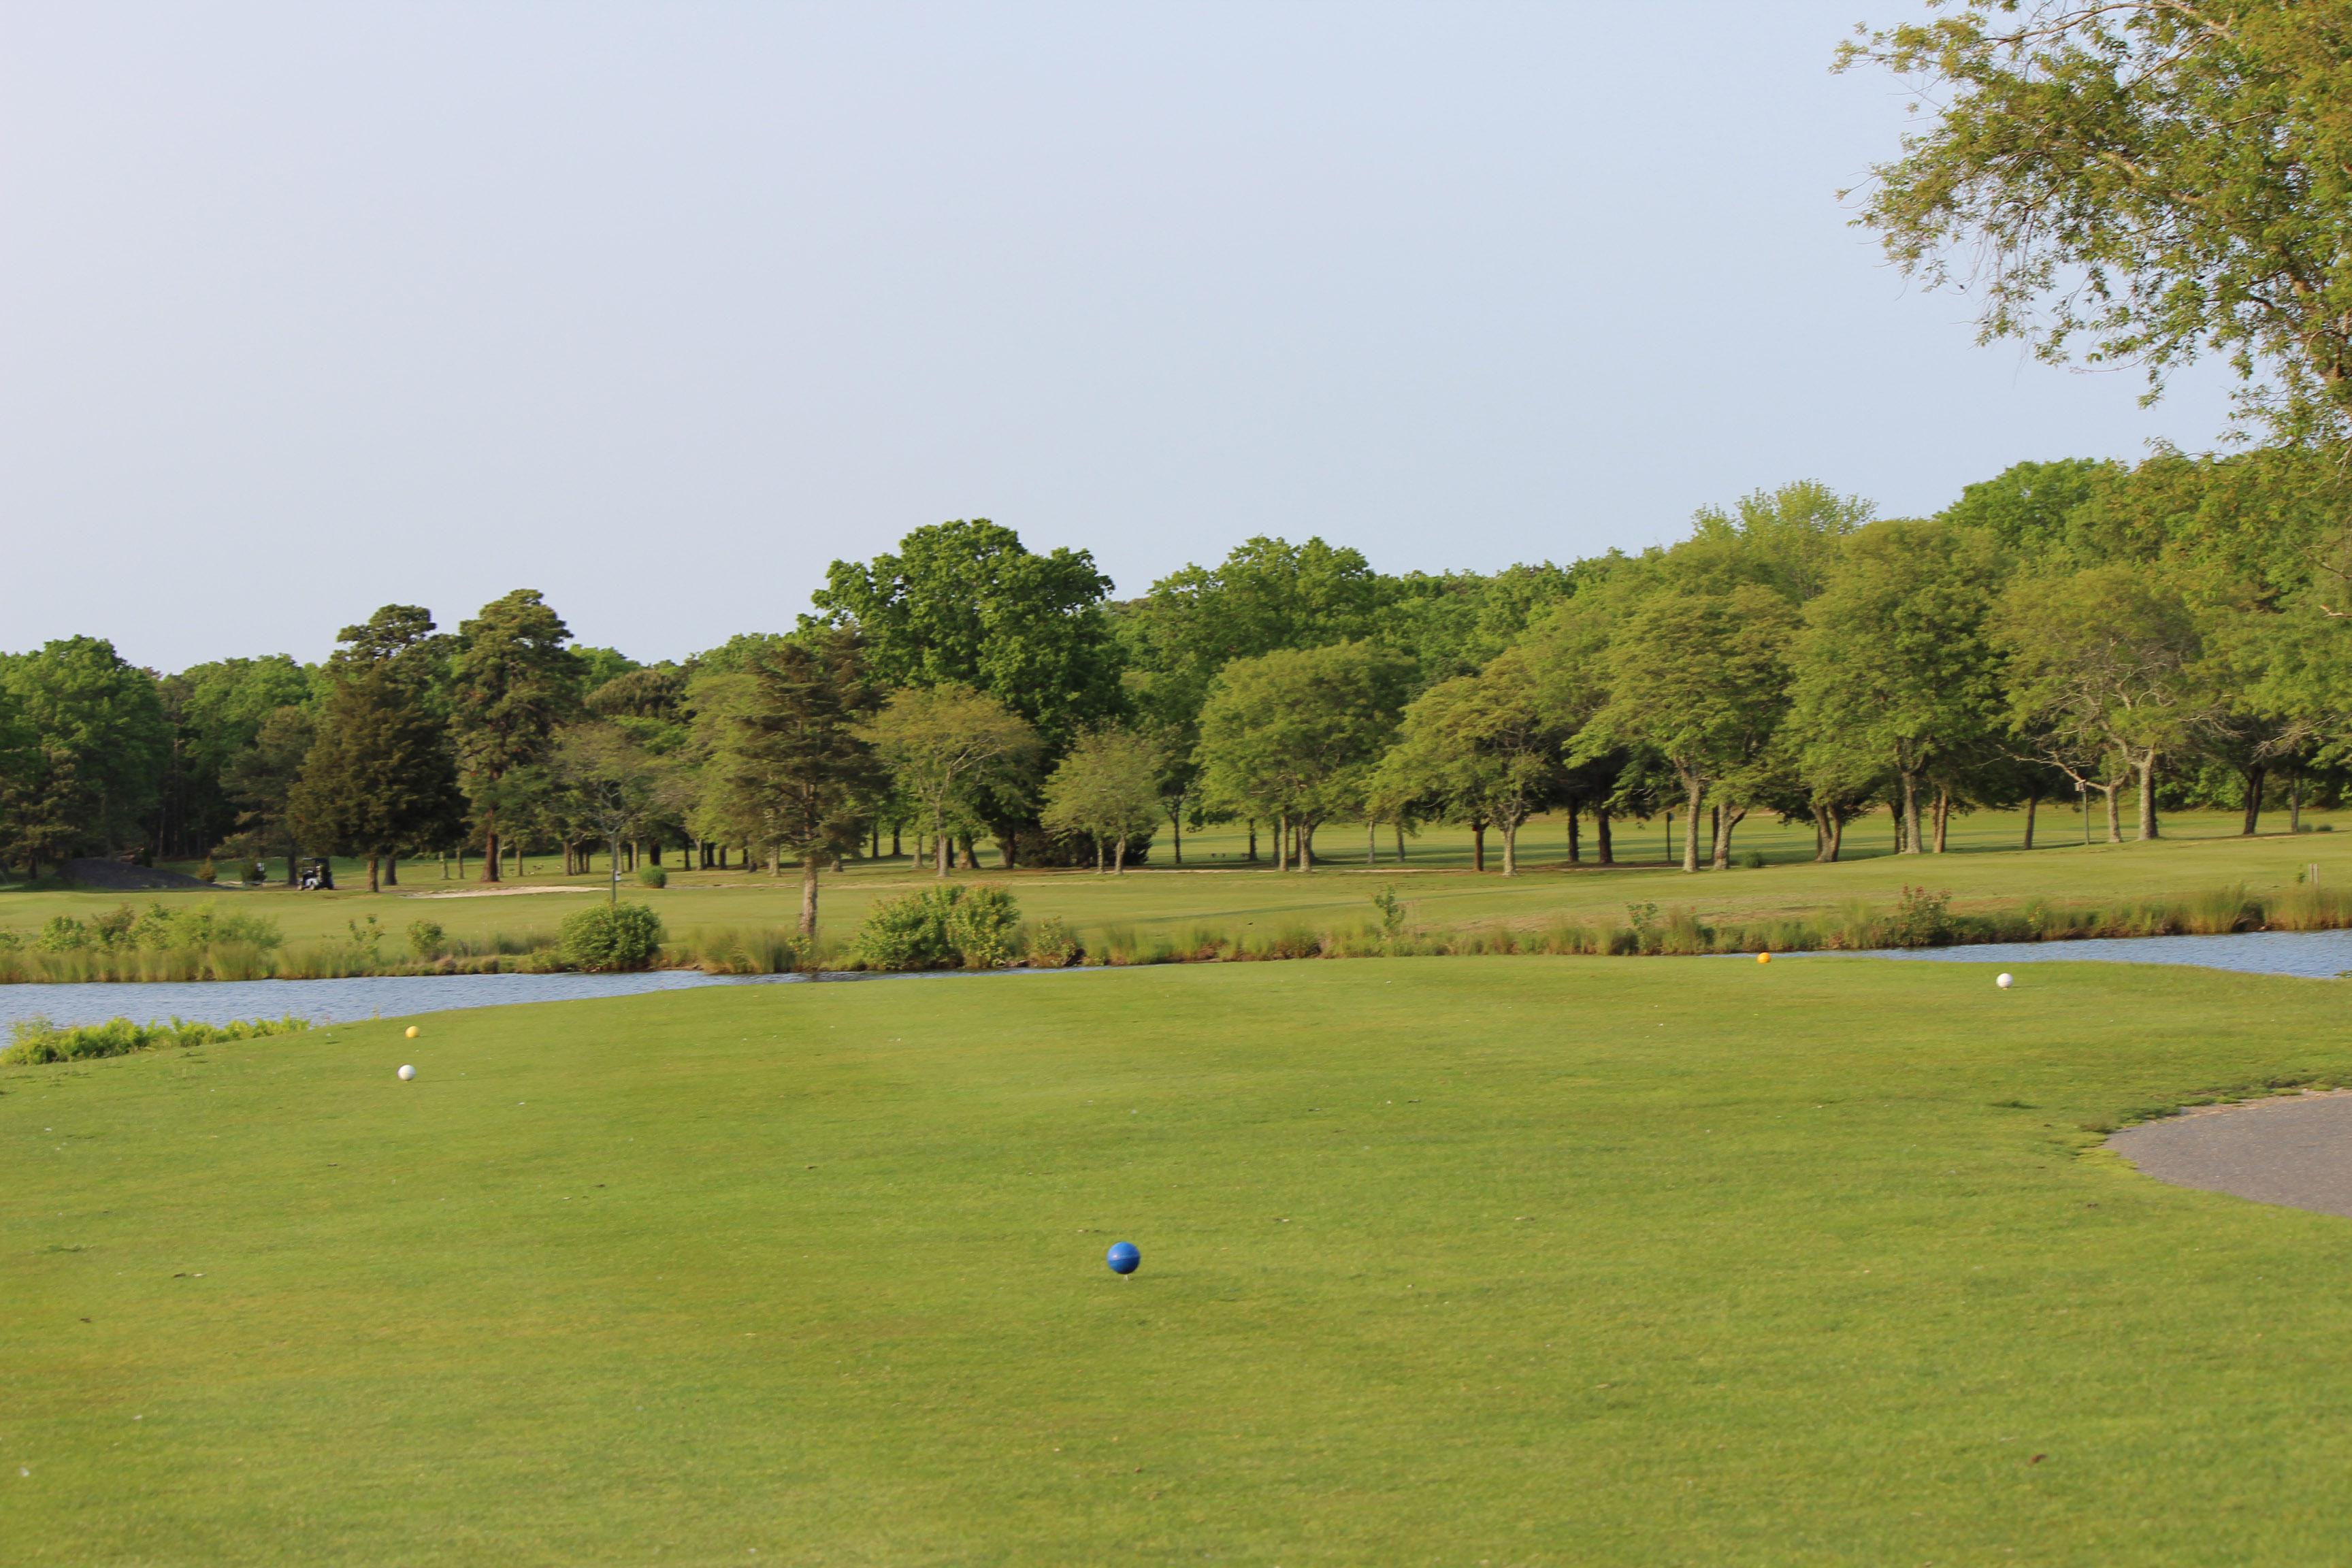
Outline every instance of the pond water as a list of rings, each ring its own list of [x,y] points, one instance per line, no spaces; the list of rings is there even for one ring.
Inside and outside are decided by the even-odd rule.
[[[615,996],[716,985],[799,983],[799,975],[713,976],[688,970],[624,974],[561,973],[355,977],[338,979],[178,983],[22,984],[0,985],[0,1026],[36,1016],[61,1025],[99,1024],[119,1016],[149,1024],[175,1016],[210,1023],[296,1016],[324,1023],[536,1002]]]
[[[624,995],[713,986],[806,983],[804,975],[713,976],[686,970],[629,974],[522,974],[362,977],[322,980],[0,985],[0,1026],[37,1016],[61,1025],[100,1023],[119,1016],[151,1023],[176,1016],[212,1023],[292,1015],[324,1023],[392,1017],[446,1010]],[[2114,962],[2165,963],[2307,977],[2335,977],[2352,971],[2352,931],[2087,940],[1883,951],[1864,955],[1899,960],[2012,965],[2042,962]]]
[[[2115,962],[2172,964],[2305,977],[2333,978],[2352,970],[2352,931],[2269,931],[2213,935],[2187,935],[2122,939],[2093,939],[2030,943],[1998,943],[1919,950],[1884,950],[1869,956],[1916,961],[1975,963],[2008,965],[2045,962]]]

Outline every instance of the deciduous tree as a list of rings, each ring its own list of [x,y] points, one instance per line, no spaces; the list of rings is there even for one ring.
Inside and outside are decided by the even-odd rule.
[[[2053,762],[2064,752],[2115,757],[2136,777],[2138,788],[2138,838],[2158,837],[2154,784],[2162,757],[2187,742],[2202,717],[2192,671],[2201,649],[2193,613],[2178,588],[2146,568],[2114,563],[2063,575],[2023,577],[2006,590],[1991,621],[1995,644],[2007,655],[2005,674],[2011,721],[2021,730],[2051,737]]]
[[[2051,362],[2073,358],[2145,366],[2154,392],[2168,371],[2210,351],[2223,355],[2249,387],[2249,400],[2289,437],[2343,434],[2352,401],[2352,90],[2341,5],[2210,0],[1961,0],[1937,17],[1873,32],[1847,47],[1841,64],[1877,63],[1908,80],[1932,107],[1863,201],[1861,221],[1880,230],[1887,253],[1904,270],[1934,285],[1965,283],[1977,299],[1983,336],[2020,338]]]
[[[1043,823],[1049,832],[1090,837],[1095,844],[1097,873],[1103,869],[1106,844],[1112,846],[1112,872],[1122,875],[1129,839],[1150,832],[1160,811],[1161,756],[1151,738],[1129,730],[1104,729],[1081,734],[1045,784]]]
[[[1849,783],[1884,768],[1895,775],[1906,829],[1906,852],[1920,853],[1920,792],[1931,770],[1983,745],[2000,718],[1999,658],[1989,640],[1986,624],[2000,578],[1995,544],[1982,533],[1936,521],[1876,522],[1846,541],[1821,594],[1804,606],[1804,626],[1792,648],[1792,722],[1802,753],[1797,771],[1819,784]],[[1844,792],[1832,787],[1824,801]]]
[[[958,681],[894,691],[865,731],[905,797],[916,804],[934,838],[937,875],[945,879],[952,866],[950,841],[954,834],[971,832],[1024,795],[1042,747],[1038,732],[1025,719],[989,694]]]
[[[1571,757],[1580,761],[1622,747],[1645,748],[1664,762],[1683,788],[1686,814],[1682,868],[1688,873],[1699,869],[1699,815],[1711,789],[1725,785],[1763,757],[1786,704],[1786,654],[1796,626],[1797,610],[1782,594],[1754,583],[1738,583],[1725,593],[1671,587],[1648,595],[1616,629],[1609,647],[1608,700],[1580,732]],[[1727,837],[1718,828],[1716,847],[1718,863],[1727,855]]]
[[[1276,823],[1276,869],[1312,868],[1312,832],[1320,822],[1339,812],[1362,809],[1374,767],[1393,736],[1412,671],[1404,658],[1365,641],[1351,641],[1316,648],[1286,650],[1228,664],[1213,685],[1201,718],[1202,781],[1213,798],[1237,811]]]

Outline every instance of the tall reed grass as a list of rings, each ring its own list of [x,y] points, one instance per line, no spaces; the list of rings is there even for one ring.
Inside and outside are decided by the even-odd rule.
[[[1319,929],[1297,925],[1266,931],[1193,926],[1180,932],[1111,926],[1094,933],[1086,944],[1095,961],[1115,965],[1384,956],[1451,956],[1518,953],[1564,955],[1696,955],[1769,952],[1855,952],[1978,943],[2352,928],[2352,897],[2304,887],[2265,900],[2235,885],[2179,899],[2063,905],[2036,899],[2011,909],[1953,912],[1947,893],[1907,888],[1891,906],[1855,901],[1820,914],[1709,921],[1687,907],[1629,906],[1623,919],[1555,918],[1542,924],[1492,923],[1457,927],[1400,927],[1391,921]]]

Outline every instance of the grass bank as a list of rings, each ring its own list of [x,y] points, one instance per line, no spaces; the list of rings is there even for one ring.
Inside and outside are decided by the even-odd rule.
[[[1352,920],[1322,924],[1302,920],[1121,923],[1073,933],[1055,916],[1024,923],[1010,950],[1013,962],[1054,968],[1082,963],[1118,966],[1409,956],[1579,955],[1667,956],[1764,952],[1849,952],[1977,943],[2352,928],[2352,895],[2312,885],[2259,896],[2242,884],[2179,898],[2066,902],[2034,897],[2011,905],[1955,910],[1949,890],[1905,886],[1887,904],[1852,899],[1836,910],[1753,919],[1709,919],[1695,905],[1628,904],[1616,918],[1567,915],[1450,927],[1423,920],[1411,886],[1381,881]],[[371,919],[343,941],[287,948],[264,921],[244,919],[237,940],[142,945],[131,939],[49,951],[36,942],[0,942],[0,983],[133,982],[559,972],[567,966],[549,934],[497,932],[451,942],[438,931],[404,954],[389,951]],[[698,925],[665,942],[653,966],[730,975],[855,970],[869,966],[856,944],[835,931],[811,943],[787,927]],[[100,920],[130,930],[127,906]]]
[[[2098,1129],[2160,1106],[2285,1081],[2352,1081],[2352,1050],[2336,984],[2094,965],[2042,967],[2011,993],[1955,966],[1496,959],[1192,969],[709,993],[436,1016],[409,1042],[395,1023],[0,1073],[0,1230],[13,1330],[0,1343],[9,1560],[31,1564],[603,1562],[1466,1563],[2300,1563],[2332,1560],[2347,1532],[2352,1226],[2152,1184],[2097,1150]],[[1113,1239],[1141,1246],[1144,1269],[1120,1281],[1100,1261]]]

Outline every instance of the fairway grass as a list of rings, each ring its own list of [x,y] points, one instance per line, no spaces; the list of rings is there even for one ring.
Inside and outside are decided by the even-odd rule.
[[[0,1074],[0,1560],[11,1563],[1507,1564],[2313,1563],[2338,1560],[2352,1528],[2352,1222],[2155,1184],[2099,1149],[2097,1129],[2145,1109],[2276,1080],[2352,1081],[2341,984],[2107,965],[2039,965],[2006,994],[1972,966],[1873,962],[1461,958],[1198,967],[764,987],[434,1016],[257,1041]],[[1122,1281],[1101,1260],[1117,1239],[1142,1247],[1141,1272]]]

